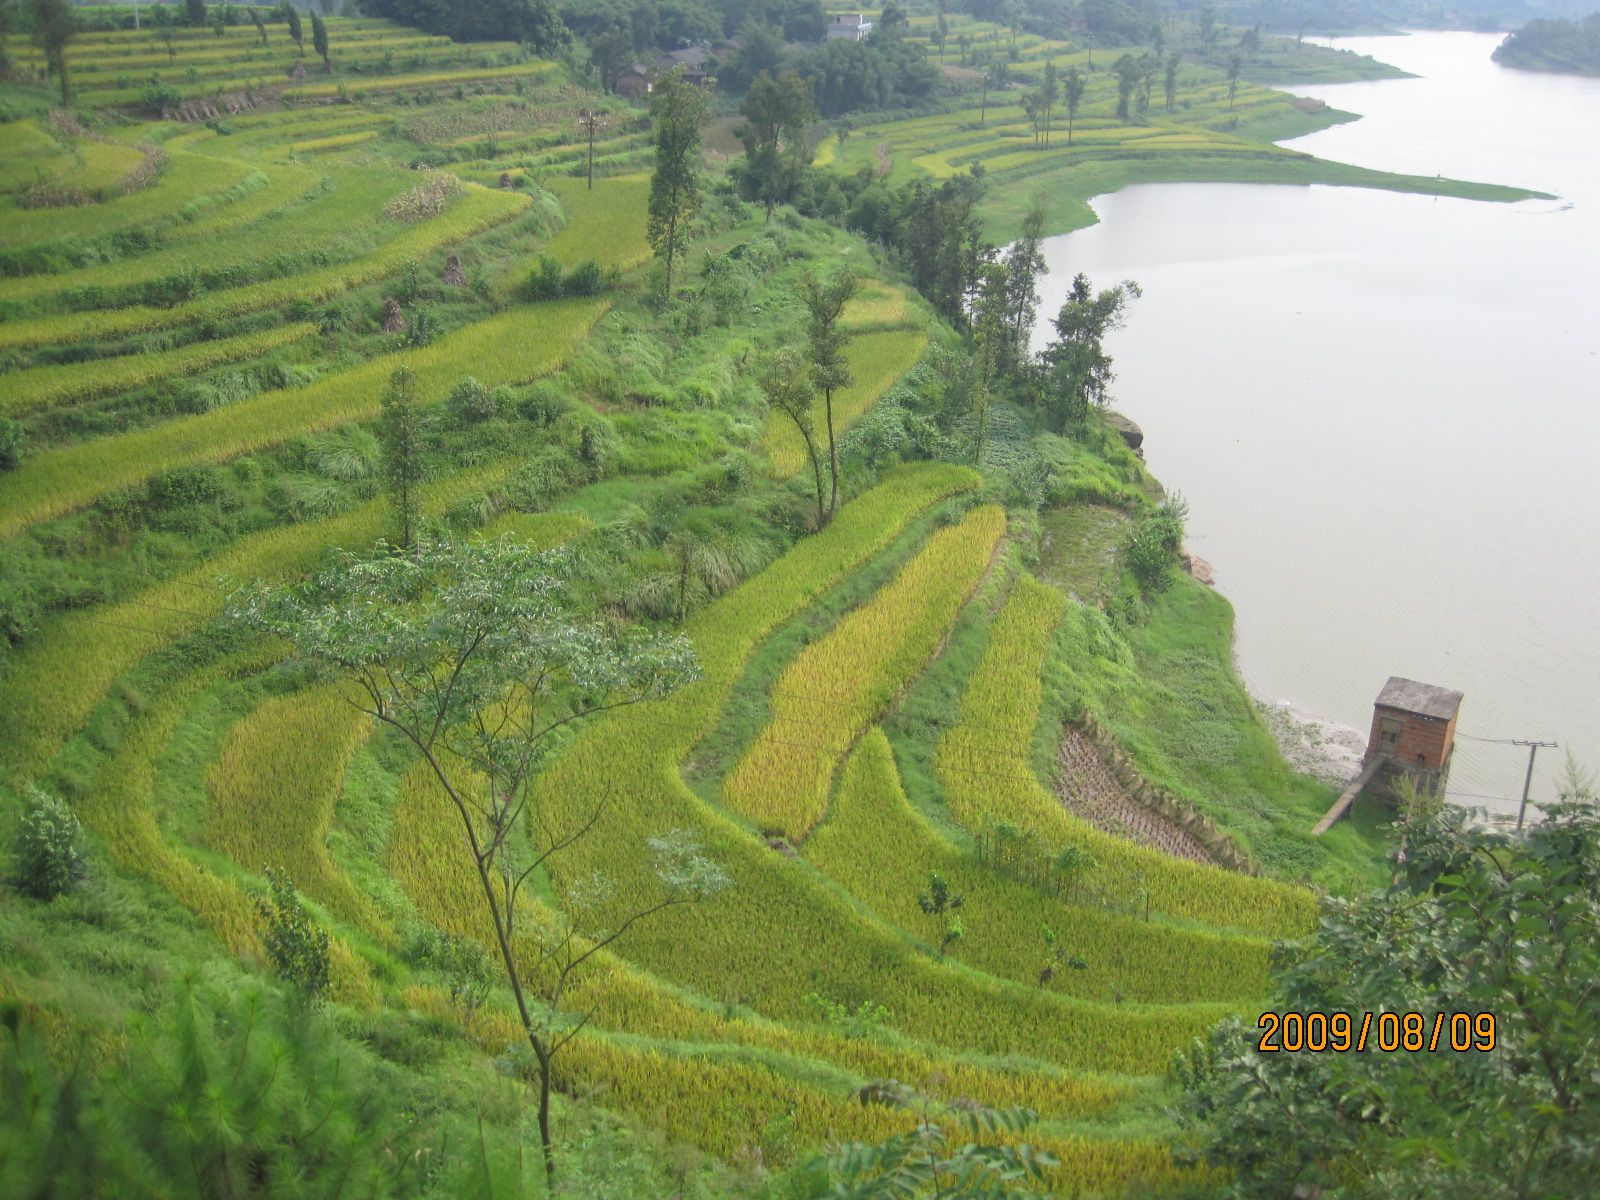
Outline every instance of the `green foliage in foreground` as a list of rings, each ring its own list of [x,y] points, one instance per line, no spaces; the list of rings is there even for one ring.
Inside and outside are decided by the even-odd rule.
[[[1522,1200],[1591,1194],[1600,1152],[1600,857],[1600,815],[1589,787],[1586,797],[1556,806],[1522,838],[1472,828],[1460,810],[1448,809],[1411,830],[1391,888],[1353,901],[1328,900],[1315,938],[1280,948],[1276,1012],[1347,1013],[1358,1030],[1364,1013],[1423,1014],[1412,1040],[1400,1025],[1402,1053],[1379,1050],[1383,1018],[1375,1018],[1365,1052],[1259,1052],[1260,1031],[1227,1022],[1177,1067],[1186,1091],[1194,1157],[1238,1172],[1234,1195],[1262,1199],[1303,1194],[1341,1200],[1440,1199],[1469,1195],[1484,1200]],[[1435,1051],[1435,1014],[1444,1014]],[[1481,1013],[1494,1020],[1492,1042]]]
[[[356,1063],[327,1025],[266,990],[221,999],[186,979],[177,989],[167,1018],[141,1031],[129,1056],[97,1079],[81,1046],[65,1066],[55,1063],[39,1027],[15,1006],[0,1017],[0,1194],[17,1197],[117,1195],[183,1197],[332,1197],[342,1195],[420,1196],[430,1192],[422,1158],[405,1152],[406,1129],[377,1078]]]

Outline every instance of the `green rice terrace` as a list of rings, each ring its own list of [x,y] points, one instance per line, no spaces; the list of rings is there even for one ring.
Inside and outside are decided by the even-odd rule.
[[[667,293],[652,245],[652,117],[573,67],[509,42],[458,42],[375,17],[319,17],[325,54],[283,25],[155,26],[78,34],[68,48],[73,105],[63,108],[43,50],[13,33],[0,125],[0,833],[52,796],[81,824],[86,882],[49,905],[8,891],[0,908],[0,998],[58,1064],[78,1054],[103,1073],[153,1052],[148,1023],[176,1010],[224,1013],[189,1039],[223,1079],[242,995],[270,1016],[286,977],[283,929],[265,916],[284,881],[326,943],[320,1045],[395,1109],[380,1134],[434,1164],[404,1186],[432,1195],[544,1194],[533,1107],[538,1075],[482,882],[431,755],[361,709],[354,679],[239,618],[240,590],[288,585],[408,533],[397,526],[399,474],[421,544],[444,542],[549,565],[596,639],[636,627],[693,649],[692,679],[604,713],[609,684],[562,676],[552,695],[580,716],[550,734],[524,787],[528,811],[574,835],[507,902],[531,948],[554,927],[574,969],[531,949],[527,986],[552,1001],[554,1111],[561,1195],[798,1195],[816,1153],[906,1131],[905,1110],[869,1101],[883,1079],[914,1089],[932,1126],[958,1130],[971,1103],[1038,1114],[997,1138],[1047,1154],[1042,1187],[1076,1197],[1211,1195],[1226,1173],[1173,1158],[1172,1059],[1229,1014],[1251,1023],[1269,999],[1272,944],[1312,930],[1321,894],[1381,881],[1388,811],[1366,805],[1320,840],[1308,835],[1336,789],[1290,770],[1232,670],[1229,605],[1165,561],[1153,582],[1135,575],[1131,535],[1170,511],[1159,485],[1095,412],[1070,430],[997,393],[974,444],[970,343],[884,246],[782,203],[768,221],[714,163]],[[1087,196],[1136,180],[1206,177],[1490,191],[1323,164],[1268,140],[1335,117],[1200,63],[1120,119],[1113,51],[1023,34],[1005,86],[986,91],[956,65],[956,39],[997,44],[1003,27],[953,13],[946,50],[933,48],[930,12],[914,12],[908,37],[956,70],[942,108],[856,115],[814,142],[817,175],[936,185],[982,167],[984,224],[1009,236],[1042,184],[1053,229],[1083,221]],[[805,345],[810,283],[846,267],[861,283],[836,315],[843,379],[782,412],[773,356]],[[716,866],[722,886],[600,939],[662,886],[647,847],[669,834]],[[1038,131],[1019,98],[1051,65],[1085,72],[1081,107]],[[409,469],[394,467],[397,379],[409,380]],[[1156,814],[1136,836],[1100,817],[1107,803]],[[829,437],[838,435],[839,495],[828,497]],[[516,722],[520,702],[497,696],[487,711]]]

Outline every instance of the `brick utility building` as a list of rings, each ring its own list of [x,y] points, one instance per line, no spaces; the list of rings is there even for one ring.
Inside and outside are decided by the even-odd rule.
[[[1387,759],[1373,777],[1370,791],[1394,802],[1396,785],[1403,777],[1411,777],[1419,791],[1443,790],[1446,786],[1458,715],[1463,693],[1399,677],[1391,677],[1377,698],[1363,765],[1370,765],[1380,758]]]

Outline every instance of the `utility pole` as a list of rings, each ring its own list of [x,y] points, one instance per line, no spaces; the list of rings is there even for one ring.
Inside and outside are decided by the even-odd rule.
[[[1555,748],[1559,743],[1512,739],[1512,744],[1528,746],[1530,751],[1527,771],[1519,809],[1516,831],[1520,834],[1523,828],[1525,813],[1528,802],[1537,749],[1541,747]]]
[[[597,129],[605,129],[608,123],[601,119],[601,114],[593,108],[586,108],[580,113],[578,123],[580,130],[586,133],[588,145],[587,189],[592,191],[593,181],[594,143]]]

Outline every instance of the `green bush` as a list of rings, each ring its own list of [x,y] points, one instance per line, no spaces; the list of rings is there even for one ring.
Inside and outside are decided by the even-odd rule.
[[[0,418],[0,471],[15,469],[21,463],[24,434],[23,426],[19,422],[6,418]]]
[[[452,420],[459,425],[473,425],[501,416],[504,393],[502,389],[490,390],[472,376],[466,376],[451,391],[446,400],[446,408]]]
[[[295,987],[308,999],[315,1000],[327,992],[330,979],[330,937],[306,911],[287,873],[269,868],[264,871],[270,887],[270,899],[257,899],[257,910],[261,923],[262,940],[280,978]]]
[[[30,786],[28,806],[18,826],[15,849],[15,884],[21,892],[47,902],[72,890],[88,873],[81,846],[81,830],[75,815],[63,802]]]

